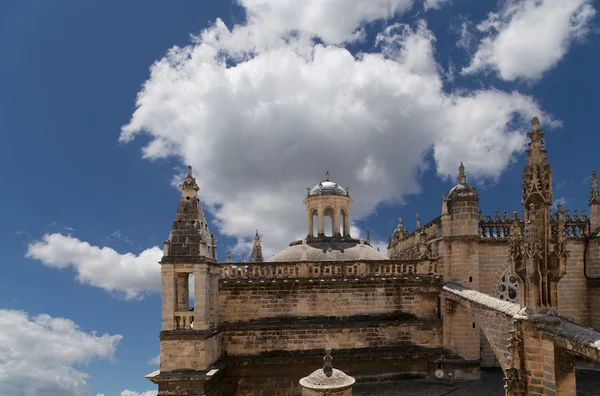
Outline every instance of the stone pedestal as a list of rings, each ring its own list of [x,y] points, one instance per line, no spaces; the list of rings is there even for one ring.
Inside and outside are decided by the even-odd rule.
[[[331,363],[332,359],[330,355],[331,349],[327,347],[324,360],[325,364],[323,368],[316,370],[308,376],[301,379],[299,382],[302,388],[302,396],[352,396],[352,385],[356,382],[354,378],[347,375],[341,371],[331,367]]]

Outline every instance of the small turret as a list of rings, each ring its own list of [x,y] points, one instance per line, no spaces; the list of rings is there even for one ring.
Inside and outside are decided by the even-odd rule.
[[[250,261],[253,262],[264,262],[262,252],[261,242],[258,231],[257,229],[256,232],[253,242],[253,249],[252,249]]]
[[[179,186],[182,192],[179,204],[168,240],[165,243],[165,256],[190,258],[193,257],[205,257],[216,259],[216,250],[215,246],[216,238],[209,231],[206,219],[200,201],[197,196],[199,189],[195,179],[192,174],[192,167],[188,165],[188,170],[187,175],[183,183]]]

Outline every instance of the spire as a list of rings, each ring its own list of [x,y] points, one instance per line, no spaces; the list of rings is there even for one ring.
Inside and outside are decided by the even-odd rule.
[[[459,175],[457,179],[458,184],[465,185],[466,183],[465,167],[461,161],[459,168],[458,167],[459,173]]]
[[[598,184],[598,178],[596,170],[592,171],[591,185],[590,192],[589,205],[596,204],[596,205],[600,204],[600,194]]]
[[[330,176],[328,171],[326,172],[325,181],[330,181]]]
[[[258,231],[257,229],[256,232],[253,242],[253,248],[251,254],[250,261],[253,262],[262,262],[264,261],[262,253],[262,249],[261,242]]]
[[[200,201],[197,196],[197,192],[199,188],[193,175],[191,166],[188,166],[188,172],[183,182],[180,186],[182,193],[170,234],[168,242],[170,247],[168,256],[177,257],[207,257],[212,259],[216,259],[216,238],[210,233],[204,213]]]
[[[522,223],[515,212],[511,234],[510,251],[512,272],[516,275],[519,283],[519,297],[521,307],[527,307],[535,311],[542,309],[556,309],[558,305],[558,283],[566,272],[566,253],[564,241],[564,224],[562,206],[558,207],[555,220],[551,220],[550,206],[552,205],[552,176],[543,139],[544,133],[540,126],[539,119],[535,116],[531,122],[531,131],[526,134],[530,140],[526,154],[527,163],[524,168],[522,190],[522,203],[525,209]],[[549,248],[553,244],[553,251]],[[552,226],[551,221],[556,222]]]
[[[187,175],[183,183],[179,186],[183,191],[188,190],[193,190],[198,191],[199,189],[198,185],[196,184],[196,180],[192,175],[192,167],[188,165],[188,170]]]
[[[552,206],[552,178],[550,165],[548,164],[547,153],[543,140],[544,134],[543,130],[539,128],[540,124],[538,117],[534,117],[531,123],[532,129],[527,135],[531,140],[528,145],[529,147],[526,151],[526,156],[527,164],[524,169],[523,176],[523,184],[522,203],[527,209],[530,203],[537,202],[541,202],[547,206]]]

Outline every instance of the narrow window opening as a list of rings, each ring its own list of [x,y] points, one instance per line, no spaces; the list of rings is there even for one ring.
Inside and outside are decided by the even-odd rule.
[[[476,323],[473,322],[472,324],[472,328],[476,328]]]
[[[469,282],[472,282],[472,276],[469,277]]]
[[[324,215],[324,234],[329,237],[333,236],[333,209],[329,208],[325,210]]]

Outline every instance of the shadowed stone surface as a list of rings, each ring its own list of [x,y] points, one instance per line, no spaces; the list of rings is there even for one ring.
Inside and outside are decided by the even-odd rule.
[[[487,370],[482,372],[481,381],[456,381],[452,383],[444,382],[434,382],[431,380],[405,380],[389,382],[356,383],[353,388],[353,396],[440,396],[444,395],[455,396],[504,396],[504,384],[502,371],[498,369],[496,370]],[[600,395],[600,373],[587,371],[578,371],[576,375],[577,377],[577,396],[596,396]]]

